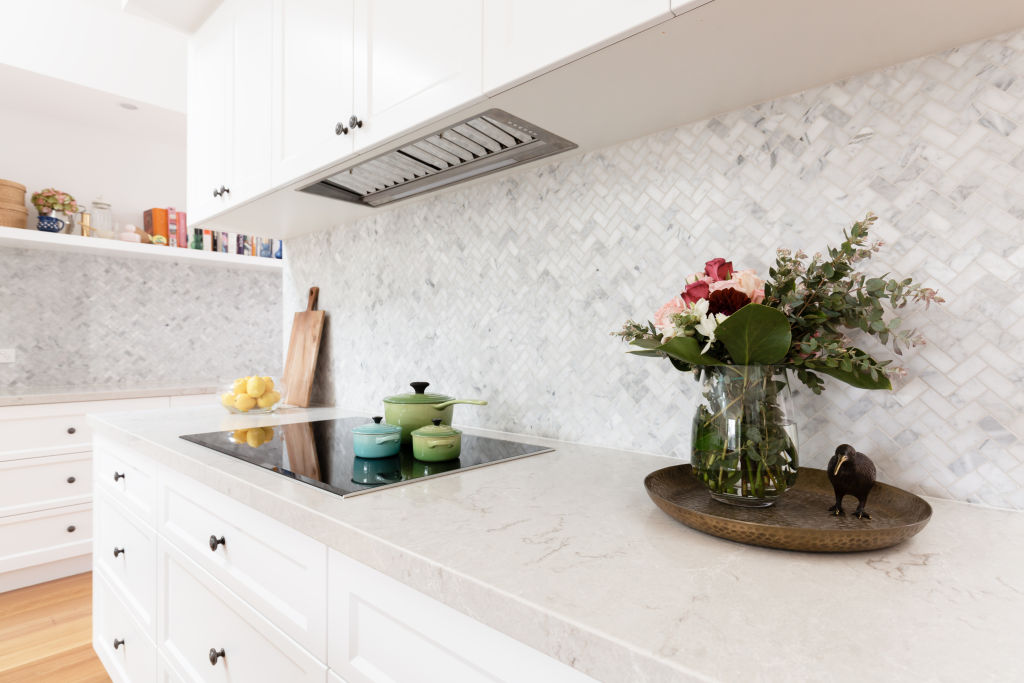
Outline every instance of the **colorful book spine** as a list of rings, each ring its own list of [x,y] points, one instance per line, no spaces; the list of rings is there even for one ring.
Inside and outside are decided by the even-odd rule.
[[[166,246],[168,243],[168,209],[154,208],[144,211],[144,229],[153,244],[158,244]]]
[[[212,251],[212,235],[210,230],[203,229],[202,232],[202,236],[201,249],[205,251]]]
[[[177,220],[178,212],[173,208],[167,208],[168,226],[168,246],[173,247],[178,247],[179,239]]]
[[[223,232],[223,230],[220,234],[219,247],[218,251],[222,253],[228,253],[230,250],[230,237],[228,232]]]
[[[178,228],[178,232],[180,237],[178,246],[182,248],[189,248],[189,241],[188,237],[190,233],[188,229],[186,217],[186,212],[182,211],[176,211],[176,221]]]
[[[245,236],[241,234],[235,234],[235,253],[238,255],[244,255],[244,250]]]

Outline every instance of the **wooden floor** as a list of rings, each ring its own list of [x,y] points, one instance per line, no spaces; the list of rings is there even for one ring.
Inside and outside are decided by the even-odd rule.
[[[91,641],[92,573],[85,573],[0,594],[0,683],[87,683],[110,681],[92,648]]]

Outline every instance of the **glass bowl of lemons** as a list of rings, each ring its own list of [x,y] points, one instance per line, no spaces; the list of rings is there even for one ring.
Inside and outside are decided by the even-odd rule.
[[[229,412],[237,414],[260,414],[271,413],[281,401],[281,388],[272,377],[255,375],[235,379],[221,396],[221,403]]]
[[[230,437],[231,441],[238,444],[245,444],[252,448],[258,448],[274,440],[274,427],[257,427],[245,429],[238,429],[233,431]]]

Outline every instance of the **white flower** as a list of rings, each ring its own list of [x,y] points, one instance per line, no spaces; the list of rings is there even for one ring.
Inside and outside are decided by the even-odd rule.
[[[696,331],[708,340],[701,352],[702,354],[708,351],[716,340],[715,333],[717,326],[727,318],[725,314],[720,313],[713,315],[703,315],[701,320],[695,327]],[[707,305],[704,305],[704,311],[706,314]]]

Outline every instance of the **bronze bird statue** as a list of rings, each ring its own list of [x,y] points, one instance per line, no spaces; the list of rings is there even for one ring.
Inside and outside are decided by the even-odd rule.
[[[864,509],[868,495],[873,487],[876,479],[876,469],[874,463],[864,454],[856,451],[851,445],[843,444],[838,446],[827,467],[828,478],[835,492],[836,502],[829,510],[835,515],[843,515],[842,498],[846,495],[852,495],[858,500],[859,504],[854,514],[858,519],[872,519]]]

